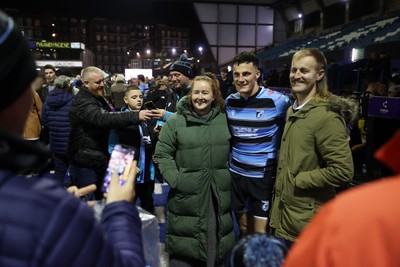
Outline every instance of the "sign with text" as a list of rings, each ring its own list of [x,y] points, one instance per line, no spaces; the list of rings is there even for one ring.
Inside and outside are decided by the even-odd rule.
[[[72,67],[77,67],[81,68],[83,66],[82,61],[61,61],[37,60],[36,63],[37,67],[43,67],[47,64],[53,65],[53,66],[57,68]]]
[[[368,114],[370,116],[380,117],[390,119],[400,120],[400,98],[386,97],[380,97],[374,96],[369,99]]]
[[[44,48],[63,49],[80,49],[84,50],[85,49],[85,45],[83,43],[77,42],[71,42],[73,43],[67,42],[43,42],[33,41],[29,41],[29,44],[30,48]]]

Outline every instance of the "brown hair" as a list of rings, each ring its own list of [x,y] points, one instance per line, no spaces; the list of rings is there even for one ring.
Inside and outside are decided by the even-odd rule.
[[[386,94],[386,85],[380,82],[372,82],[367,85],[367,87],[366,91],[374,95],[381,96],[385,96]]]
[[[217,78],[214,74],[210,72],[207,72],[202,75],[196,76],[195,77],[192,82],[192,87],[193,89],[193,84],[197,81],[204,81],[208,82],[211,86],[214,97],[214,102],[218,105],[219,105],[221,111],[224,112],[225,108],[225,104],[224,100],[221,95],[219,82]],[[189,95],[189,100],[191,104],[191,92]]]
[[[138,90],[141,91],[141,90],[138,86],[132,85],[128,85],[125,89],[124,91],[125,95],[130,91],[134,90]]]

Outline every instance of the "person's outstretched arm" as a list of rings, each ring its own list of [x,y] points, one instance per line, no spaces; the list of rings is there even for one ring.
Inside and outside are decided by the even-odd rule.
[[[141,224],[137,208],[132,202],[134,195],[134,185],[137,165],[135,161],[128,175],[128,179],[124,186],[118,185],[118,174],[113,174],[107,199],[100,223],[95,219],[92,209],[82,201],[65,192],[65,190],[43,181],[50,186],[42,185],[41,191],[52,192],[44,196],[39,206],[39,210],[52,208],[52,212],[48,213],[46,219],[44,212],[40,219],[43,231],[39,240],[35,245],[35,260],[47,266],[69,267],[76,266],[145,266],[144,254],[142,245]],[[47,200],[54,195],[58,202],[55,206]]]

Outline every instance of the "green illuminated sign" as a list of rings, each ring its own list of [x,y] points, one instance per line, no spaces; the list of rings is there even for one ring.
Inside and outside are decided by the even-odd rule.
[[[39,48],[71,48],[70,43],[64,42],[36,42],[36,47]]]

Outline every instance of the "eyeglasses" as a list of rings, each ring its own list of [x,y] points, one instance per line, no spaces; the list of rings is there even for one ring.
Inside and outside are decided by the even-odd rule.
[[[102,80],[94,81],[95,84],[100,85],[102,83],[104,83],[104,79],[100,79]]]
[[[100,79],[102,80],[94,81],[92,82],[98,85],[101,85],[99,84],[104,83],[104,79]],[[87,83],[90,81],[85,81]]]

